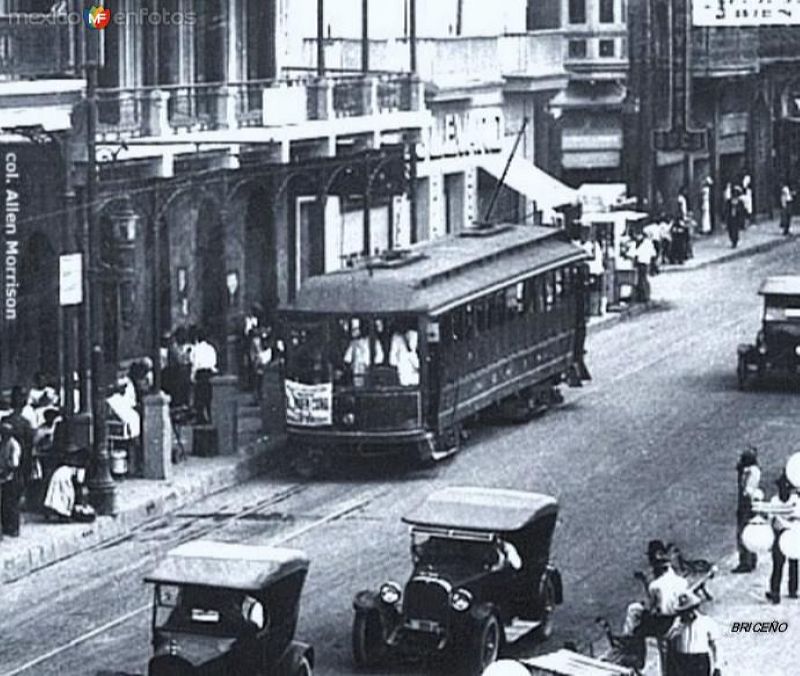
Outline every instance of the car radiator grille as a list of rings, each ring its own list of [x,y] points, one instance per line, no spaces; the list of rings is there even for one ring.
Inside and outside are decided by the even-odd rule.
[[[436,579],[426,580],[413,580],[406,585],[403,613],[406,620],[422,620],[445,624],[449,613],[449,587]]]

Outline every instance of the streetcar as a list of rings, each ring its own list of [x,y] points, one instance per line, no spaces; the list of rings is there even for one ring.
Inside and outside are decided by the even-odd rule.
[[[471,228],[460,234],[392,252],[354,267],[308,279],[293,302],[280,308],[280,323],[286,350],[284,385],[287,435],[299,470],[310,473],[323,469],[339,454],[372,455],[402,452],[427,465],[459,451],[466,421],[491,408],[516,419],[525,419],[563,400],[557,388],[564,381],[576,387],[589,377],[584,363],[586,271],[586,251],[569,241],[564,231],[544,227],[501,224]]]

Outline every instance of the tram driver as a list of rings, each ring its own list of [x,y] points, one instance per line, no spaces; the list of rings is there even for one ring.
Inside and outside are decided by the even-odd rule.
[[[398,330],[392,335],[389,364],[397,369],[398,380],[401,386],[406,387],[419,386],[419,366],[418,343],[418,334],[416,330],[410,329],[405,331]]]

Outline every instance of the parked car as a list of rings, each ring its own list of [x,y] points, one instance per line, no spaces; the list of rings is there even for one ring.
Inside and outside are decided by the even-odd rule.
[[[752,382],[758,385],[769,372],[781,372],[785,374],[797,374],[800,370],[800,276],[771,276],[763,282],[758,292],[764,299],[764,309],[761,329],[758,333],[754,344],[739,344],[737,352],[737,376],[739,388],[744,389]]]
[[[504,643],[511,642],[536,629],[545,638],[552,633],[554,608],[563,600],[561,575],[550,561],[550,547],[559,507],[555,497],[529,492],[485,488],[453,487],[435,492],[402,520],[411,525],[413,571],[404,588],[395,582],[385,582],[378,591],[361,591],[354,599],[353,654],[357,667],[370,668],[380,666],[392,658],[442,656],[468,674],[478,674],[497,658]]]
[[[312,676],[314,653],[309,645],[294,640],[299,611],[299,602],[309,563],[305,555],[297,550],[206,541],[194,541],[175,548],[145,581],[154,585],[154,602],[152,620],[153,655],[149,661],[148,676],[241,675]]]

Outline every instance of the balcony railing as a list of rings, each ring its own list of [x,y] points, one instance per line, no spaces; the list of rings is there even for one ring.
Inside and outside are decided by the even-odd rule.
[[[719,27],[717,28],[694,28],[692,32],[692,67],[695,75],[723,75],[727,73],[744,71],[751,72],[758,70],[758,32],[752,29],[733,27]]]
[[[76,77],[77,73],[72,37],[74,28],[66,23],[47,21],[47,17],[40,15],[13,14],[0,16],[0,79],[49,78]]]
[[[391,75],[328,77],[320,79],[307,73],[295,78],[224,83],[183,84],[133,89],[101,89],[98,93],[98,131],[102,139],[129,138],[147,136],[169,136],[187,132],[261,126],[276,127],[307,121],[371,115],[420,109],[419,83],[406,74]]]
[[[417,73],[421,79],[442,86],[455,86],[477,82],[498,82],[506,75],[527,75],[533,77],[544,77],[563,74],[564,46],[563,36],[560,30],[547,30],[512,35],[427,38],[417,39]],[[378,72],[403,72],[409,69],[409,46],[407,38],[391,39],[373,39],[369,41],[369,65],[371,70]],[[349,38],[325,39],[325,65],[332,71],[357,72],[361,67],[361,40]],[[317,44],[315,39],[309,37],[305,41],[304,64],[308,69],[316,66]]]

